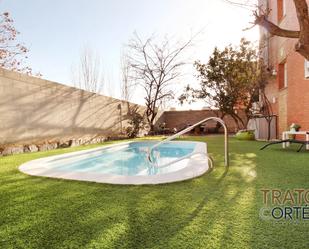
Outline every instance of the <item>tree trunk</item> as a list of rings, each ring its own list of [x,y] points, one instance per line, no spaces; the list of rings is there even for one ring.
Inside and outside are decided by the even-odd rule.
[[[296,11],[300,29],[300,33],[298,42],[295,47],[296,51],[300,53],[302,55],[308,60],[309,60],[309,23],[308,6],[306,2],[306,0],[294,0],[295,8],[296,6]]]
[[[271,124],[273,117],[271,116],[266,116],[265,118],[267,122],[267,129],[268,127],[267,136],[267,141],[269,141],[271,136],[270,132],[271,130]]]
[[[235,121],[237,125],[237,127],[240,131],[241,127],[242,129],[246,129],[244,121],[239,117],[240,116],[234,113],[229,114],[231,115],[231,116]],[[241,123],[242,127],[240,126],[239,122]]]
[[[268,20],[267,14],[259,14],[256,10],[254,13],[255,17],[255,21],[254,23],[263,27],[272,35],[282,37],[299,39],[295,46],[295,50],[309,61],[309,24],[308,5],[306,0],[293,0],[296,10],[297,17],[300,29],[301,30],[291,30],[283,29],[277,25]]]
[[[219,130],[222,125],[220,124],[222,123],[216,122],[215,133],[219,133]],[[220,119],[224,120],[223,119],[225,115],[226,114],[223,114],[219,117],[220,116],[218,115],[216,116],[220,118]]]

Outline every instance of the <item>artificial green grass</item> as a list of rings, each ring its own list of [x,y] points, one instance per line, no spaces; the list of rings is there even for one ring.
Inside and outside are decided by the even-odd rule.
[[[238,248],[309,248],[309,221],[293,222],[285,221],[281,222],[267,221],[259,219],[259,210],[263,206],[261,189],[280,189],[309,188],[309,152],[298,153],[291,149],[283,150],[277,145],[263,151],[258,150],[264,143],[231,139],[230,143],[231,157],[231,165],[228,169],[223,166],[223,138],[216,136],[212,137],[187,137],[186,140],[207,141],[209,152],[215,160],[215,169],[196,179],[176,183],[152,186],[122,186],[26,176],[18,171],[18,166],[27,161],[45,156],[53,155],[94,146],[82,147],[4,157],[0,158],[0,248],[36,248],[40,249],[57,248]]]

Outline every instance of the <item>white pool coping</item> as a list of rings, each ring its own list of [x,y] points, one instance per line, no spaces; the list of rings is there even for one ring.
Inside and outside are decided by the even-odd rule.
[[[20,171],[26,174],[34,176],[39,176],[64,179],[102,183],[132,185],[153,184],[157,184],[168,183],[187,180],[197,177],[205,173],[209,169],[208,160],[205,155],[198,154],[190,157],[185,167],[176,171],[163,174],[153,175],[145,175],[127,176],[94,172],[74,172],[58,170],[47,165],[49,162],[61,159],[63,160],[67,157],[76,156],[79,158],[87,157],[91,154],[95,154],[96,152],[100,152],[109,148],[117,147],[136,142],[127,142],[104,146],[93,149],[85,150],[47,157],[34,160],[22,164],[19,168]],[[193,153],[198,152],[207,154],[207,143],[191,141],[172,141],[171,143],[195,143],[196,145]],[[135,141],[138,142],[150,142],[146,140],[144,141]]]

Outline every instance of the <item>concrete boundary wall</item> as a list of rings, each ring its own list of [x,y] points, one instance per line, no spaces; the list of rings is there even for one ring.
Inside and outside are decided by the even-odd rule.
[[[68,137],[95,136],[115,136],[121,134],[121,122],[123,127],[126,127],[127,111],[127,102],[93,93],[46,80],[2,69],[0,69],[0,144],[17,143],[31,141],[38,141]],[[121,116],[119,106],[121,106],[121,112]],[[144,107],[139,107],[143,111]]]

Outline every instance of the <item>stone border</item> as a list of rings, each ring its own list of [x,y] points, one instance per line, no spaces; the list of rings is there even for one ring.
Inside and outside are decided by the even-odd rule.
[[[25,153],[29,153],[41,151],[45,151],[63,148],[75,147],[75,146],[95,144],[102,143],[108,141],[121,140],[126,139],[130,139],[125,136],[107,136],[101,135],[89,136],[83,135],[85,136],[66,138],[68,139],[55,139],[57,138],[41,141],[24,142],[19,144],[0,144],[0,156],[6,156]]]
[[[204,155],[195,155],[190,158],[185,167],[177,171],[171,172],[165,174],[146,176],[125,176],[109,174],[88,172],[70,172],[58,171],[45,165],[49,162],[61,159],[63,160],[68,157],[74,156],[87,157],[91,154],[110,148],[126,145],[135,142],[126,142],[82,151],[74,152],[33,160],[23,164],[19,168],[20,171],[26,174],[34,176],[41,176],[55,178],[103,183],[132,185],[153,184],[158,184],[175,182],[195,178],[205,173],[209,169],[208,160]],[[193,152],[198,152],[207,153],[207,144],[202,142],[178,141],[174,141],[170,143],[196,143],[196,146]],[[142,142],[147,140],[137,141]]]

